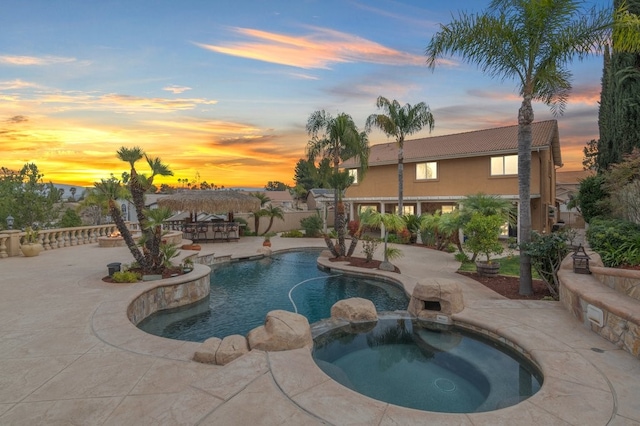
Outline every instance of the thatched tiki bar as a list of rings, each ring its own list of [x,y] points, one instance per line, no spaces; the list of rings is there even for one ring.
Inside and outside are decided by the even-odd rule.
[[[238,224],[233,222],[233,212],[254,212],[259,210],[261,206],[260,199],[235,190],[189,190],[168,195],[157,200],[159,206],[168,208],[175,212],[192,212],[197,221],[197,213],[228,213],[228,222],[209,225],[205,223],[199,225],[195,222],[193,227],[185,223],[182,231],[191,235],[191,240],[204,240],[217,239],[228,240],[237,239],[239,228]]]

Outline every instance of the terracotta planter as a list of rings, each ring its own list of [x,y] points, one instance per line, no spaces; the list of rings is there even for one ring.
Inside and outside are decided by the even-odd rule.
[[[477,271],[480,276],[491,277],[497,276],[501,265],[497,262],[493,262],[489,263],[485,262],[476,262]]]
[[[38,243],[31,243],[29,244],[22,244],[21,246],[21,250],[24,256],[27,257],[31,257],[38,256],[43,249],[42,245]]]
[[[267,247],[271,247],[271,242],[269,241],[264,241],[263,244],[263,246]]]
[[[201,250],[201,246],[197,244],[186,244],[181,247],[182,249],[187,250],[199,251]]]

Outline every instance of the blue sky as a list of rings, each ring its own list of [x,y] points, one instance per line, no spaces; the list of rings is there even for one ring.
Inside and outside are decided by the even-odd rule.
[[[362,128],[368,115],[376,112],[375,101],[379,95],[405,103],[427,102],[435,116],[435,135],[515,124],[520,103],[515,82],[492,80],[454,58],[432,71],[425,66],[424,50],[439,23],[447,23],[458,10],[482,10],[489,1],[276,1],[169,1],[5,0],[0,18],[0,137],[3,166],[15,169],[30,161],[37,163],[47,180],[84,186],[127,168],[114,157],[118,147],[138,145],[168,163],[176,174],[165,182],[176,185],[179,177],[227,186],[263,186],[271,179],[293,184],[293,168],[298,159],[303,158],[308,137],[303,128],[311,112],[324,108],[331,113],[347,112]],[[582,146],[598,135],[597,114],[602,66],[601,56],[571,65],[574,89],[564,116],[558,117],[565,170],[581,170]],[[553,118],[546,105],[535,104],[536,120]],[[371,145],[388,141],[382,132],[370,133]],[[604,0],[585,4],[607,4]],[[425,131],[412,137],[428,136]]]

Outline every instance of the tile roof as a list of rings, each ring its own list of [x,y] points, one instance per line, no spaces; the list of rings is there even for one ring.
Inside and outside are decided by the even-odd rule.
[[[404,141],[404,161],[407,163],[430,160],[479,156],[499,154],[517,153],[518,125],[474,131],[462,133],[409,140]],[[556,167],[562,165],[560,152],[558,128],[556,119],[532,123],[532,149],[552,149]],[[397,164],[397,145],[395,141],[387,143],[370,146],[369,166],[392,164]],[[356,165],[356,161],[348,160],[343,163],[341,167],[352,167]]]

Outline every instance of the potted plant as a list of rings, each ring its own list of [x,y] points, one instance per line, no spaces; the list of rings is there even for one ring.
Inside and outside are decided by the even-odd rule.
[[[38,239],[39,232],[31,227],[27,227],[25,231],[25,235],[21,247],[22,252],[25,257],[29,257],[38,256],[43,249],[43,245],[39,243],[39,237]]]
[[[276,234],[271,233],[267,233],[263,235],[264,240],[263,242],[263,246],[267,247],[271,247],[271,243],[270,238],[274,236]]]
[[[476,261],[477,273],[483,276],[497,276],[500,267],[499,263],[491,260],[491,255],[496,254],[501,254],[504,248],[500,242],[499,237],[504,220],[500,215],[484,215],[476,211],[464,228],[465,235],[467,236],[466,246],[474,253],[482,254],[486,256],[486,261]]]

